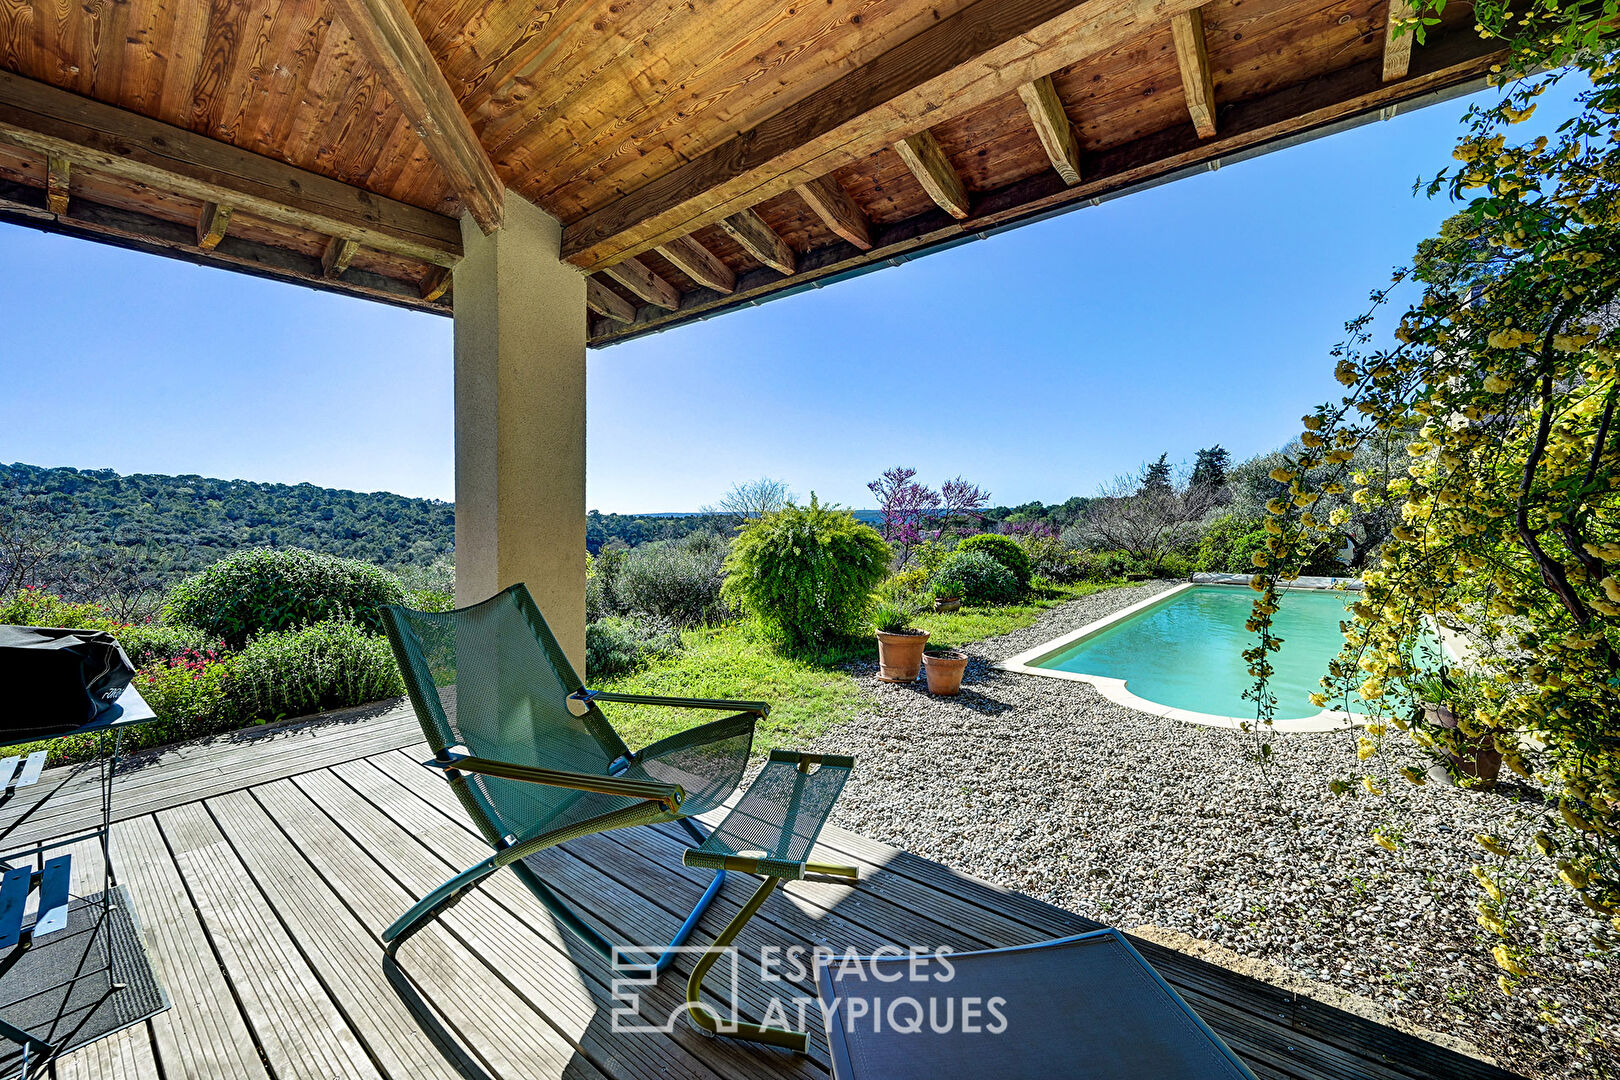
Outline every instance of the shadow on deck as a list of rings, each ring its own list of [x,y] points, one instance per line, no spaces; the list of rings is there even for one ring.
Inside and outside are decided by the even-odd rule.
[[[687,961],[630,1005],[613,997],[614,971],[560,928],[513,875],[500,873],[401,949],[398,966],[385,964],[378,933],[415,899],[487,853],[445,783],[416,764],[427,754],[408,708],[372,709],[324,720],[211,739],[139,758],[121,776],[116,796],[113,859],[118,878],[130,887],[155,965],[173,1000],[172,1010],[61,1058],[54,1067],[57,1077],[388,1078],[642,1077],[824,1080],[827,1048],[807,979],[765,987],[757,959],[740,973],[740,1010],[758,1020],[771,994],[805,1000],[812,1047],[805,1057],[699,1035],[681,1020],[668,1033],[630,1034],[615,1029],[615,1009],[661,1027],[683,997]],[[870,953],[882,946],[968,950],[1032,942],[1096,929],[1097,923],[844,830],[827,828],[817,858],[860,866],[859,886],[799,881],[773,897],[737,942],[745,959],[772,945]],[[1403,1032],[1144,940],[1138,948],[1262,1079],[1508,1080],[1511,1074]],[[667,942],[711,875],[682,867],[678,832],[644,828],[579,839],[544,855],[550,883],[618,941]],[[100,811],[93,767],[50,771],[29,797],[0,806],[0,851],[67,843],[81,890],[100,887],[99,848],[79,835],[96,824]],[[701,923],[695,943],[708,941],[752,891],[752,879],[734,874]]]

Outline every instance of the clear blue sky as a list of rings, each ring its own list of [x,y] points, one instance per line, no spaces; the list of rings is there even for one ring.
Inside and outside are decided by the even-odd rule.
[[[694,510],[738,480],[770,475],[844,505],[870,506],[864,483],[891,465],[911,465],[931,484],[961,473],[1007,505],[1079,495],[1165,451],[1179,461],[1218,441],[1240,458],[1269,449],[1297,433],[1299,415],[1335,392],[1328,351],[1369,295],[1453,207],[1411,194],[1412,181],[1445,165],[1464,102],[1452,102],[1228,167],[840,284],[589,354],[589,506],[608,512]],[[451,321],[0,224],[0,262],[9,272],[0,372],[0,461],[240,478],[452,498]]]

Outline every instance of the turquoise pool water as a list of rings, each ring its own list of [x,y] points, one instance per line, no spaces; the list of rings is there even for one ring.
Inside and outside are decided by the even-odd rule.
[[[1227,717],[1253,717],[1256,705],[1242,696],[1254,683],[1241,654],[1256,641],[1245,627],[1255,594],[1250,589],[1231,586],[1196,586],[1032,665],[1037,667],[1123,679],[1132,693],[1157,704]],[[1308,700],[1343,643],[1338,625],[1356,594],[1336,591],[1292,590],[1284,594],[1274,620],[1274,632],[1284,643],[1273,657],[1271,688],[1277,699],[1276,719],[1302,719],[1322,712]]]

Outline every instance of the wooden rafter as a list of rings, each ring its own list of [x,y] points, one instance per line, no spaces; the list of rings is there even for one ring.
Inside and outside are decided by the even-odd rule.
[[[1079,153],[1072,126],[1050,76],[1045,76],[1032,82],[1021,85],[1018,92],[1050,162],[1066,184],[1073,185],[1081,182]]]
[[[1212,72],[1210,66],[1201,10],[1196,8],[1174,15],[1171,21],[1172,33],[1188,110],[1195,128],[1200,138],[1212,138],[1216,133],[1215,101]]]
[[[753,209],[747,209],[721,220],[720,224],[723,230],[756,259],[782,274],[791,275],[796,271],[797,260],[794,252],[770,226]]]
[[[636,307],[593,277],[587,277],[586,282],[586,303],[588,308],[596,313],[626,324],[634,323],[636,315]]]
[[[672,311],[679,310],[679,294],[671,284],[656,274],[639,259],[631,258],[606,269],[605,273],[644,301]]]
[[[692,237],[680,237],[655,249],[666,259],[698,283],[723,294],[729,294],[735,288],[735,274],[720,258]]]
[[[333,8],[351,32],[364,56],[380,77],[471,216],[487,234],[502,225],[504,187],[490,159],[403,0],[334,0]]]
[[[359,245],[353,240],[334,236],[329,241],[322,255],[322,264],[325,278],[339,278],[348,268]]]
[[[80,167],[198,200],[223,203],[266,220],[331,235],[348,235],[373,248],[452,267],[461,255],[460,229],[453,220],[218,141],[0,70],[0,139],[47,156],[58,156]]]
[[[933,245],[959,240],[967,233],[1014,225],[1212,163],[1234,153],[1284,147],[1299,138],[1329,131],[1346,122],[1379,116],[1386,107],[1447,88],[1474,84],[1502,57],[1500,43],[1480,38],[1463,26],[1446,33],[1431,32],[1424,48],[1415,54],[1411,73],[1397,84],[1382,82],[1382,58],[1377,56],[1298,86],[1280,87],[1267,94],[1223,106],[1220,132],[1215,139],[1200,139],[1189,123],[1146,134],[1088,156],[1086,177],[1080,185],[1067,185],[1051,170],[975,195],[973,217],[966,221],[944,220],[934,211],[874,229],[872,250],[854,253],[841,246],[826,246],[801,255],[797,281],[817,281],[879,262],[908,258]],[[601,346],[768,297],[786,284],[780,276],[761,270],[739,273],[735,294],[691,303],[677,315],[643,310],[632,327],[599,328],[591,343]]]
[[[958,219],[967,219],[971,211],[968,194],[960,178],[932,132],[926,129],[895,144],[896,151],[932,200],[942,209]]]
[[[65,215],[68,211],[70,195],[70,181],[71,163],[63,157],[52,155],[47,157],[47,208],[52,214]]]
[[[420,283],[419,288],[419,294],[424,301],[433,302],[440,300],[451,287],[453,280],[453,272],[447,268],[441,267],[431,267]]]
[[[1084,58],[1109,51],[1140,33],[1142,26],[1198,5],[1194,0],[977,0],[762,122],[567,226],[562,249],[566,259],[591,270],[686,234],[866,156],[884,146],[1014,91],[1018,86]]]
[[[213,202],[205,202],[201,211],[197,226],[197,246],[204,251],[212,251],[226,235],[232,213],[231,206]]]
[[[796,191],[813,212],[837,235],[862,250],[869,250],[872,245],[869,222],[860,209],[833,177],[829,175],[812,180],[796,187]]]
[[[1397,30],[1402,22],[1412,17],[1414,10],[1411,0],[1388,0],[1383,58],[1383,78],[1385,82],[1395,81],[1406,77],[1410,68],[1414,39],[1413,28],[1407,25],[1397,35]]]

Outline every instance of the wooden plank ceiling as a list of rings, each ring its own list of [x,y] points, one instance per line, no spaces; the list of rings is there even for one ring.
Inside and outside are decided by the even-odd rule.
[[[589,273],[590,341],[608,343],[1046,214],[1475,84],[1495,58],[1458,5],[1421,47],[1390,35],[1390,0],[693,0],[0,0],[0,219],[446,313],[463,212],[486,231],[500,226],[503,188],[519,193],[565,222],[564,255]]]

